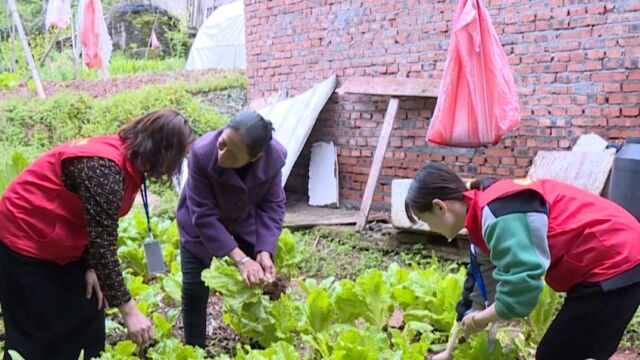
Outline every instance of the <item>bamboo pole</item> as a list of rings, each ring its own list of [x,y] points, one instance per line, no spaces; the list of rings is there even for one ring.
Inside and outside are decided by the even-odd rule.
[[[15,34],[16,30],[13,22],[12,20],[11,27],[11,35],[12,49],[11,70],[12,72],[17,70],[17,60],[16,41]]]
[[[39,64],[40,66],[44,65],[45,62],[50,53],[55,45],[58,39],[61,29],[57,28],[52,40],[49,45],[45,53],[41,59],[40,58]]]
[[[72,14],[71,23],[71,32],[72,46],[72,50],[73,72],[73,79],[77,81],[78,71],[78,63],[77,48],[78,44],[76,44],[76,33],[75,26],[76,28],[75,19],[76,14]]]
[[[8,0],[8,6],[12,14],[12,18],[13,22],[17,29],[22,45],[24,51],[29,65],[31,69],[32,75],[36,88],[38,94],[42,99],[46,98],[42,84],[37,70],[36,65],[25,34],[18,11],[17,10],[14,0]]]

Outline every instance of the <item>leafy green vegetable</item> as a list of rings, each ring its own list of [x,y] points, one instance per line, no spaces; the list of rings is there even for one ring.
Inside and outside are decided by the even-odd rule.
[[[199,348],[182,344],[177,338],[169,338],[162,341],[157,345],[150,349],[147,354],[147,358],[153,360],[165,360],[169,359],[176,360],[202,360],[206,359],[206,354],[204,350]]]
[[[306,302],[306,312],[309,325],[315,332],[322,332],[328,328],[332,312],[332,305],[327,290],[319,287],[312,290],[308,295]]]
[[[558,310],[561,304],[560,301],[561,300],[560,295],[547,286],[545,285],[535,308],[528,318],[529,322],[528,322],[531,333],[531,336],[534,343],[539,343]]]
[[[275,256],[275,263],[278,273],[282,274],[286,277],[290,278],[296,276],[300,270],[300,265],[305,255],[304,249],[300,246],[294,234],[288,229],[284,229],[278,240]]]
[[[482,360],[486,359],[499,360],[513,360],[517,359],[517,352],[513,349],[507,350],[503,348],[499,341],[496,341],[494,346],[491,352],[488,351],[488,339],[486,331],[477,334],[467,341],[466,343],[458,345],[454,354],[454,360]]]
[[[12,181],[19,175],[22,170],[28,166],[29,162],[25,156],[21,153],[16,151],[10,156],[10,161],[0,164],[0,197]]]
[[[390,315],[393,308],[393,303],[391,297],[391,292],[383,273],[375,269],[370,269],[362,275],[357,278],[356,283],[357,289],[365,303],[365,311],[364,316],[366,320],[380,328],[387,324]]]
[[[239,346],[235,360],[300,360],[301,358],[295,347],[285,342],[278,342],[264,350],[253,350],[248,347],[243,348]]]

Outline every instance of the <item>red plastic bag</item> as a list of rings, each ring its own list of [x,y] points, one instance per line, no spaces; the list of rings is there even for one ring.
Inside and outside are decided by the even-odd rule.
[[[104,78],[108,77],[108,65],[112,50],[112,41],[109,35],[106,23],[104,17],[100,0],[81,0],[79,7],[83,5],[82,15],[82,19],[80,27],[80,39],[83,49],[83,61],[88,68],[99,68]]]
[[[436,106],[427,133],[427,141],[436,144],[463,147],[473,147],[498,143],[503,135],[517,127],[520,122],[520,112],[518,102],[518,95],[507,58],[484,5],[481,0],[461,0],[456,11],[450,43]]]

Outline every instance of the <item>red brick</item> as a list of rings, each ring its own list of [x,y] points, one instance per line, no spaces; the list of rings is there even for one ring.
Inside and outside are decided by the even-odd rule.
[[[605,126],[607,123],[606,118],[594,118],[582,117],[578,117],[571,120],[571,124],[575,126]]]
[[[631,12],[632,11],[636,11],[640,10],[640,2],[631,1],[627,6],[626,5],[625,11]]]
[[[602,90],[606,92],[620,92],[621,90],[621,84],[619,83],[604,83],[606,84],[602,84]]]
[[[552,128],[551,131],[551,136],[558,137],[567,137],[569,132],[569,129],[565,128]]]
[[[625,116],[636,116],[640,114],[640,105],[639,105],[635,107],[628,107],[622,108],[622,115]]]
[[[592,59],[603,59],[605,56],[605,50],[599,49],[594,49],[596,50],[591,50],[587,52],[587,58]]]
[[[572,16],[576,16],[583,15],[587,13],[587,8],[585,7],[575,7],[569,9],[569,15]]]
[[[497,174],[502,176],[506,176],[510,175],[510,172],[508,168],[500,167],[498,168],[497,169]]]
[[[638,83],[626,83],[622,85],[622,90],[625,92],[635,92],[640,91],[640,82],[636,82]]]
[[[591,76],[591,80],[594,81],[617,81],[624,80],[627,78],[627,74],[628,75],[626,71],[619,71],[615,72],[601,72],[593,73]]]
[[[516,162],[518,166],[522,166],[527,167],[531,165],[532,159],[522,158],[517,158]]]
[[[606,9],[604,4],[595,4],[593,5],[589,5],[587,8],[587,13],[590,14],[602,14],[606,13]]]
[[[581,52],[574,52],[576,53],[571,53],[569,56],[571,61],[576,62],[583,61],[586,57],[585,53]]]
[[[637,127],[640,127],[640,117],[625,117],[623,118],[617,118],[609,119],[608,121],[608,125],[611,126]]]
[[[521,178],[526,176],[527,172],[527,170],[523,169],[514,169],[513,176],[517,178]]]
[[[585,115],[592,116],[599,116],[601,113],[601,109],[598,107],[589,107],[585,108]]]
[[[535,20],[536,16],[534,13],[529,13],[527,14],[522,14],[520,17],[520,21],[525,22],[530,22]]]
[[[636,104],[640,103],[640,94],[613,94],[608,97],[608,102],[613,104],[628,103],[632,103]]]
[[[561,148],[566,149],[571,147],[571,141],[570,141],[566,139],[560,139],[558,145]]]
[[[606,116],[610,116],[612,117],[619,116],[621,112],[621,109],[618,107],[607,107],[602,110],[602,114]]]
[[[495,168],[486,166],[482,166],[481,168],[480,166],[480,173],[483,174],[495,174]]]

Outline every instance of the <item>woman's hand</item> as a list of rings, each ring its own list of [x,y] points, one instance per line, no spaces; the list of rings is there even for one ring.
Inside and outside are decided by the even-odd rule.
[[[237,247],[236,247],[227,254],[227,255],[235,264],[238,268],[246,285],[254,285],[261,284],[265,279],[265,271],[262,265],[249,257]]]
[[[98,305],[98,309],[107,308],[108,306],[107,301],[102,292],[100,288],[99,282],[96,274],[93,269],[89,269],[85,272],[86,292],[86,298],[90,299],[94,292],[97,299]]]
[[[465,316],[462,320],[463,328],[465,335],[470,335],[477,332],[484,330],[490,323],[502,320],[497,313],[495,309],[495,303],[487,308],[481,311],[476,311],[469,314]]]
[[[244,280],[247,285],[254,285],[261,284],[265,279],[265,274],[261,265],[257,262],[249,258],[247,258],[242,260],[240,264],[237,265]]]
[[[151,322],[136,308],[134,300],[130,300],[130,301],[120,306],[119,308],[123,317],[125,325],[132,340],[139,345],[144,345],[150,342],[153,338],[153,330]]]
[[[462,319],[463,329],[464,334],[468,336],[481,331],[487,327],[488,323],[482,322],[476,317],[481,313],[476,311],[471,313],[467,315]]]
[[[261,266],[265,274],[266,280],[270,282],[276,279],[276,269],[274,265],[272,260],[271,255],[268,251],[263,251],[257,254],[257,261]]]

